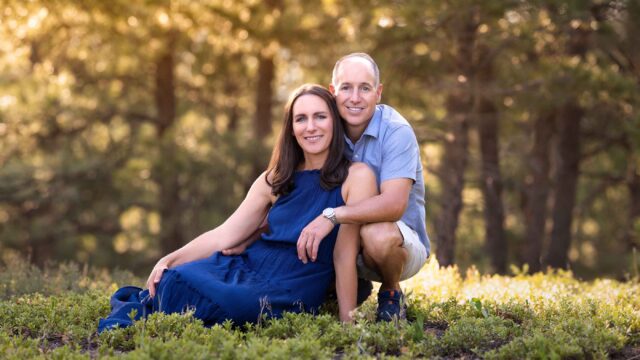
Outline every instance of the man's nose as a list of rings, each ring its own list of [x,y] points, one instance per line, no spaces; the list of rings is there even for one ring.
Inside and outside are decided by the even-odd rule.
[[[353,89],[350,95],[350,101],[354,102],[358,103],[356,102],[360,101],[360,94],[359,89],[355,88],[357,89]]]

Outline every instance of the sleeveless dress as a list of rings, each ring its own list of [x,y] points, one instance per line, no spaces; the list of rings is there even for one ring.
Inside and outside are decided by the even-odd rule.
[[[99,321],[98,332],[114,327],[125,327],[133,324],[129,314],[134,310],[136,320],[153,312],[178,313],[192,310],[196,318],[200,319],[208,326],[230,319],[238,326],[247,322],[254,323],[264,314],[269,317],[280,317],[283,312],[306,312],[315,313],[324,301],[327,290],[334,280],[333,251],[339,226],[335,227],[331,233],[321,241],[316,261],[305,264],[298,259],[296,244],[302,229],[320,214],[324,208],[344,205],[340,186],[326,192],[320,185],[320,170],[295,172],[293,190],[289,194],[280,196],[270,210],[267,219],[270,231],[255,242],[240,255],[226,256],[218,252],[207,258],[178,266],[165,271],[157,288],[156,296],[152,299],[146,290],[131,286],[124,287],[116,291],[111,299],[112,313],[106,318]]]

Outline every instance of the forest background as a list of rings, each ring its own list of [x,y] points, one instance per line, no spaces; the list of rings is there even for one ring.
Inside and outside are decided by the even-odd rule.
[[[333,64],[343,54],[365,50],[379,63],[384,90],[382,102],[394,106],[412,123],[420,143],[425,170],[427,226],[439,265],[475,266],[482,272],[508,273],[510,264],[532,272],[550,267],[570,269],[580,277],[610,276],[622,279],[639,270],[634,249],[640,246],[640,36],[640,2],[632,0],[485,0],[448,0],[306,1],[298,0],[108,1],[88,0],[44,1],[0,0],[0,252],[5,260],[21,256],[41,266],[50,261],[71,260],[99,267],[124,268],[145,275],[159,257],[222,222],[237,206],[255,177],[264,169],[281,123],[283,104],[291,90],[306,81],[329,85]]]

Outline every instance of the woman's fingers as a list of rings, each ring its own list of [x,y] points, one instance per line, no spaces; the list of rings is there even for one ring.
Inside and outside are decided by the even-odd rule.
[[[153,297],[155,296],[155,283],[154,279],[155,279],[156,268],[154,268],[151,273],[146,284],[149,291],[150,296]]]
[[[160,267],[156,269],[156,273],[155,275],[154,282],[155,284],[159,283],[161,279],[164,272],[167,268],[166,266],[160,266]]]
[[[163,265],[158,266],[158,264],[152,271],[148,279],[147,284],[147,288],[149,289],[149,293],[151,297],[154,297],[156,292],[156,287],[157,285],[160,281],[164,272],[164,270],[168,269],[168,267]]]

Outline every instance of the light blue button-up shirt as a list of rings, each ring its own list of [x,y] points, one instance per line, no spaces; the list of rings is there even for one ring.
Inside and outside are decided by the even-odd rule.
[[[414,181],[410,194],[407,207],[401,219],[406,224],[416,232],[427,251],[429,255],[430,251],[430,244],[426,229],[425,206],[425,191],[420,151],[414,131],[406,119],[390,106],[386,105],[377,105],[374,115],[360,139],[355,144],[345,135],[347,146],[345,151],[348,158],[355,162],[363,162],[369,165],[376,175],[378,187],[385,181],[400,178],[408,178]]]

